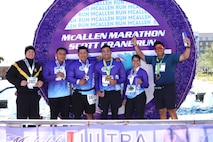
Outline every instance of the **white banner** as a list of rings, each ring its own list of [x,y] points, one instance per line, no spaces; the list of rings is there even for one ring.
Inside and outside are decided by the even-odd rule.
[[[0,142],[209,142],[213,140],[213,125],[211,124],[182,125],[158,124],[121,124],[112,124],[106,125],[94,124],[92,125],[65,126],[51,126],[28,127],[22,128],[24,127],[18,127],[10,126],[0,127]]]

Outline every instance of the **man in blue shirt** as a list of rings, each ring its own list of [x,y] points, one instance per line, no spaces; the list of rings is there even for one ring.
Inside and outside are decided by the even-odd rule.
[[[101,113],[101,119],[107,119],[109,107],[111,109],[112,117],[112,119],[118,119],[118,110],[122,103],[121,90],[121,84],[125,82],[126,78],[126,75],[124,67],[122,63],[123,62],[118,62],[114,59],[111,56],[112,52],[110,46],[106,45],[104,45],[101,50],[102,52],[102,57],[103,59],[98,62],[95,67],[95,84],[96,92],[99,97],[99,106],[102,112]]]
[[[155,87],[154,94],[155,103],[156,107],[159,111],[160,117],[160,119],[167,119],[167,115],[166,114],[168,109],[168,111],[171,118],[172,119],[178,119],[176,112],[176,89],[175,74],[175,70],[176,64],[185,60],[189,58],[190,52],[190,47],[191,43],[189,39],[187,38],[184,39],[184,42],[188,44],[183,54],[165,54],[164,52],[165,48],[163,43],[157,40],[154,44],[156,55],[157,56],[145,56],[138,46],[136,37],[133,37],[132,42],[133,45],[136,52],[141,58],[144,61],[148,64],[152,64],[153,68],[154,78]]]
[[[66,58],[67,51],[65,48],[61,47],[59,47],[56,51],[56,59],[48,62],[44,67],[43,71],[43,75],[45,80],[48,84],[48,97],[50,109],[50,118],[52,119],[56,119],[60,116],[61,119],[69,119],[70,105],[70,99],[71,95],[70,91],[70,87],[69,83],[66,79],[66,78],[68,67],[71,61],[67,60],[65,60]]]
[[[87,117],[87,119],[94,119],[93,115],[95,112],[96,102],[96,98],[94,86],[94,68],[96,61],[97,60],[88,59],[88,50],[85,46],[81,46],[78,48],[78,52],[79,60],[74,61],[70,67],[68,71],[68,73],[67,78],[70,83],[72,83],[73,87],[72,104],[72,112],[74,115],[74,119],[82,119],[82,115],[84,111],[85,112]]]

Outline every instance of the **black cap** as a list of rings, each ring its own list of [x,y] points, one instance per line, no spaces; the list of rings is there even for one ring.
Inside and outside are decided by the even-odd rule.
[[[88,53],[88,48],[84,46],[79,46],[78,49],[78,54],[80,50],[83,49],[85,49]]]
[[[154,48],[157,44],[161,44],[164,48],[164,44],[160,41],[155,41],[154,44]]]
[[[67,53],[65,54],[68,54],[68,52],[66,48],[62,47],[58,47],[56,51],[56,54],[59,50],[63,50]]]
[[[111,47],[109,45],[105,44],[101,47],[101,49],[105,48],[109,48],[111,51]]]
[[[27,46],[25,49],[25,55],[27,51],[30,50],[34,50],[35,53],[35,48],[32,46]]]

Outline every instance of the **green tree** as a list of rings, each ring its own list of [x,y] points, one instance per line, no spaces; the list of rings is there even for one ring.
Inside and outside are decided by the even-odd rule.
[[[200,72],[208,74],[213,72],[213,43],[210,48],[203,54],[198,58],[197,66],[198,72]]]
[[[4,62],[4,58],[0,56],[0,64],[3,60]]]

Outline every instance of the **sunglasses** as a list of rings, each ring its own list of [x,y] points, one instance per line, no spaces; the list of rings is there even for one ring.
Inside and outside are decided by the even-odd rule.
[[[161,50],[165,48],[161,45],[156,45],[155,48],[155,50]]]

